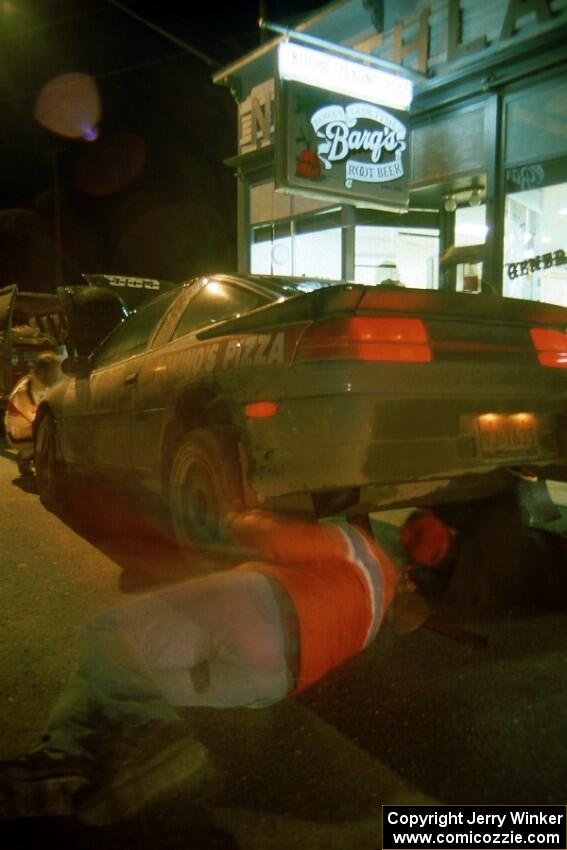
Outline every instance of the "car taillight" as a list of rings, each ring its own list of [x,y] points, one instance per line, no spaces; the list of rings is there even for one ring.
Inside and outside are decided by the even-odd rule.
[[[429,362],[432,358],[427,332],[423,322],[416,318],[375,317],[370,316],[358,316],[350,318],[333,319],[311,326],[306,332],[300,344],[296,360],[351,360],[405,362]]]
[[[250,418],[265,418],[273,416],[277,414],[279,407],[277,403],[269,401],[260,401],[251,403],[245,405],[244,411],[246,416]]]
[[[540,328],[531,328],[531,337],[538,356],[539,363],[543,366],[558,368],[567,368],[567,333],[556,330]]]

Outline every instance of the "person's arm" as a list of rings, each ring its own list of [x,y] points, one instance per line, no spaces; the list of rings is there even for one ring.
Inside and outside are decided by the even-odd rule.
[[[347,558],[349,554],[348,544],[340,530],[332,525],[289,519],[264,511],[257,510],[235,515],[230,524],[230,532],[240,545],[274,562],[285,564],[308,562],[322,562],[328,560]]]

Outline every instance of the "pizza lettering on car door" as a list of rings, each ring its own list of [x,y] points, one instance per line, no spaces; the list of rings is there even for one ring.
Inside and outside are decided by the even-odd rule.
[[[289,329],[263,334],[247,334],[240,337],[232,337],[219,342],[198,342],[186,348],[172,352],[167,357],[168,369],[175,373],[182,372],[184,376],[195,377],[218,372],[243,369],[284,366],[291,362],[297,341],[304,327],[295,327]]]
[[[270,365],[284,365],[285,361],[284,332],[281,331],[275,334],[248,335],[244,338],[228,341],[225,359],[224,368],[249,368]]]

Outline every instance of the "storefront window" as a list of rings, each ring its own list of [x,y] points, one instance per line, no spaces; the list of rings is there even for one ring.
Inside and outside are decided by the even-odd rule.
[[[280,223],[276,226],[267,226],[254,228],[252,232],[252,239],[250,265],[250,271],[254,274],[279,275],[293,275],[293,259],[291,229],[291,222]]]
[[[282,222],[253,229],[251,251],[251,272],[256,274],[306,276],[337,280],[341,280],[341,232],[338,213],[324,216],[315,216],[308,219]]]
[[[425,228],[400,228],[369,225],[357,225],[356,230],[355,255],[355,282],[371,284],[380,284],[386,279],[398,280],[403,285],[418,288],[438,288],[439,235],[437,230]]]
[[[487,235],[486,214],[486,208],[483,204],[478,206],[461,206],[455,212],[455,230],[454,243],[457,248],[480,246],[485,244]],[[456,291],[475,293],[480,292],[481,282],[483,274],[483,263],[479,261],[476,252],[471,250],[471,256],[456,264]]]
[[[340,280],[341,276],[341,232],[340,227],[310,233],[296,234],[294,241],[294,273],[298,275],[305,275]]]
[[[530,189],[512,193],[507,196],[505,216],[504,275],[504,294],[510,297],[541,301],[567,306],[567,265],[561,262],[567,249],[567,182],[556,185]]]

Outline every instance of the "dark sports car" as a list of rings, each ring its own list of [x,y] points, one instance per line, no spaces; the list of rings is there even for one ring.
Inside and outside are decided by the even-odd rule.
[[[72,357],[63,365],[67,378],[53,389],[39,410],[36,426],[36,455],[39,491],[46,505],[55,501],[66,473],[75,470],[136,483],[160,495],[169,506],[177,540],[191,548],[213,535],[224,512],[241,505],[316,509],[317,514],[360,513],[382,508],[478,499],[508,487],[511,469],[521,467],[541,478],[565,478],[567,464],[567,310],[546,304],[491,297],[402,288],[240,275],[217,275],[198,279],[156,297],[124,321],[91,354]],[[67,291],[66,307],[73,310],[73,292]]]

